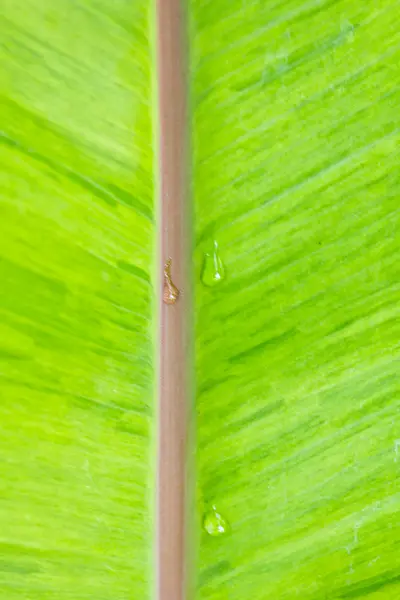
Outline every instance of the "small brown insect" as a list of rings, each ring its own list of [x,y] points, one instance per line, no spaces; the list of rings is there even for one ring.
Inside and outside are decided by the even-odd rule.
[[[171,267],[172,261],[170,257],[166,262],[164,268],[164,284],[163,299],[164,303],[171,305],[176,303],[178,299],[180,293],[178,289],[172,281],[171,276]]]

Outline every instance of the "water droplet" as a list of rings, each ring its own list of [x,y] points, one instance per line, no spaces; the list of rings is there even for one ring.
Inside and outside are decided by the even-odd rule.
[[[164,268],[164,284],[163,299],[164,303],[171,305],[176,303],[178,299],[180,293],[178,289],[172,281],[171,274],[171,267],[172,261],[170,257],[166,262]]]
[[[214,240],[214,249],[212,254],[207,253],[205,254],[203,266],[201,276],[202,283],[206,286],[211,287],[216,285],[225,279],[225,268],[221,259],[219,255],[218,243]]]
[[[219,536],[229,532],[229,524],[225,518],[221,514],[217,512],[216,507],[213,505],[210,510],[205,513],[203,521],[203,526],[205,530],[209,535],[214,536]]]

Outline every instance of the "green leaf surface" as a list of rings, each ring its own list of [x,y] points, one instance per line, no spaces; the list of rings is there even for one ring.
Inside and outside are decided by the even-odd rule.
[[[400,454],[399,407],[400,261],[399,214],[400,168],[400,3],[396,0],[189,0],[195,253],[194,258],[196,367],[198,520],[202,522],[198,553],[197,598],[203,600],[333,600],[340,599],[397,600],[400,596]],[[148,0],[3,0],[1,25],[0,242],[0,600],[141,600],[151,597],[154,574],[154,410],[157,303],[155,297],[155,251],[158,236],[154,165],[154,4]]]
[[[364,598],[371,600],[397,600],[400,596],[400,431],[399,427],[400,245],[399,231],[400,161],[400,4],[392,0],[360,1],[191,0],[191,53],[195,211],[197,442],[199,512],[206,517],[200,539],[197,598],[204,600],[308,600]],[[212,252],[216,240],[226,277],[214,286],[202,284],[203,257]],[[209,536],[210,509],[231,526],[229,533],[218,535],[217,521]]]
[[[151,4],[146,0],[80,0],[6,0],[2,2],[1,46],[0,305],[0,597],[5,600],[124,599],[148,598],[152,579],[153,507],[154,318],[154,250],[155,240],[152,113]]]

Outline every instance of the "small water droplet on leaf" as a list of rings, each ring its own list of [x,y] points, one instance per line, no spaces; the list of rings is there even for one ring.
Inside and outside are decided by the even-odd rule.
[[[171,267],[172,261],[170,257],[165,264],[164,269],[164,284],[163,299],[164,303],[171,305],[171,304],[175,304],[178,299],[180,293],[178,289],[172,281],[171,274]]]
[[[203,527],[208,534],[212,536],[219,536],[228,533],[230,528],[228,521],[217,511],[214,505],[205,513],[203,521]]]
[[[223,281],[225,277],[225,268],[219,254],[218,244],[214,240],[214,248],[212,254],[208,253],[205,254],[201,276],[201,280],[204,285],[208,287],[212,287]]]

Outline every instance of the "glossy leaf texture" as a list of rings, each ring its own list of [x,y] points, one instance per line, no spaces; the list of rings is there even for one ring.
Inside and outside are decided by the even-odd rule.
[[[2,4],[1,45],[2,81],[1,111],[0,240],[0,597],[9,600],[149,598],[152,583],[154,463],[153,443],[155,322],[154,273],[155,220],[153,175],[151,5],[147,0],[80,0],[6,0]]]
[[[212,536],[204,526],[200,538],[197,598],[203,600],[295,600],[350,599],[395,600],[400,597],[398,562],[400,538],[400,382],[399,378],[400,298],[400,158],[400,20],[399,3],[388,0],[373,3],[356,0],[191,0],[191,98],[193,117],[195,231],[198,524],[205,524],[210,505],[231,525],[227,535]],[[225,278],[213,287],[203,284],[201,276],[205,258],[217,242]]]

